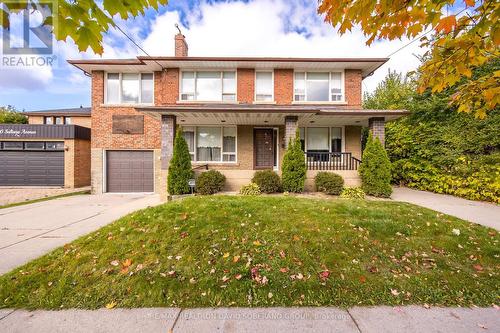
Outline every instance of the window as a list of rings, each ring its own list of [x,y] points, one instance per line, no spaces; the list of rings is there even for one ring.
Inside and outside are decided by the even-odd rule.
[[[223,161],[226,162],[235,162],[236,160],[236,128],[234,127],[224,127],[223,130]]]
[[[3,142],[3,149],[6,150],[22,150],[23,148],[23,142],[12,142],[7,141]]]
[[[64,120],[65,124],[72,124],[72,120],[71,117],[65,117]]]
[[[187,143],[192,162],[193,161],[202,162],[236,162],[237,136],[237,131],[236,127],[199,126],[201,127],[187,126],[183,128],[183,136]]]
[[[193,162],[195,158],[195,128],[193,127],[184,127],[183,130],[183,136],[187,143],[191,159]]]
[[[64,142],[46,142],[46,150],[63,150],[64,148]]]
[[[343,93],[343,76],[341,72],[296,72],[294,79],[294,101],[301,101],[326,102],[331,101],[343,101],[344,98]]]
[[[50,125],[53,124],[53,118],[49,116],[45,116],[47,117],[44,117],[44,124]]]
[[[63,123],[63,117],[55,117],[55,124],[60,125],[64,124]]]
[[[45,143],[43,142],[25,142],[25,149],[28,150],[44,150],[45,146]]]
[[[218,72],[220,71],[209,71],[197,72],[189,71],[187,72],[182,72],[181,79],[181,100],[186,101],[194,100],[205,101],[236,101],[236,73],[233,71]]]
[[[126,104],[153,103],[154,95],[154,77],[152,73],[144,73],[140,74],[136,73],[108,73],[106,83],[106,104],[118,104],[122,103]]]
[[[302,149],[307,152],[342,152],[342,143],[343,145],[342,139],[343,135],[342,131],[342,127],[309,127],[305,128],[299,128],[300,137]]]
[[[256,95],[255,97],[256,101],[273,101],[273,72],[256,72]]]

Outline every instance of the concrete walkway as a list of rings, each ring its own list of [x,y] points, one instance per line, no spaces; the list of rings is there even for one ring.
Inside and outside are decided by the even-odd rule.
[[[427,309],[417,306],[395,307],[357,307],[346,310],[335,308],[220,308],[192,309],[158,308],[98,310],[94,311],[79,310],[46,311],[0,310],[0,332],[7,332],[145,332],[287,332],[340,332],[344,333],[385,332],[451,332],[455,333],[470,332],[500,332],[500,311],[494,308],[433,308]]]
[[[129,194],[106,194],[102,195],[79,195],[8,208],[0,209],[0,274],[6,273],[12,269],[42,255],[79,237],[95,230],[127,214],[136,210],[159,204],[160,200],[159,195]]]
[[[392,196],[392,200],[406,202],[422,206],[428,208],[475,223],[490,227],[500,231],[500,205],[484,202],[468,200],[449,195],[439,194],[430,192],[415,190],[403,187],[395,187]]]

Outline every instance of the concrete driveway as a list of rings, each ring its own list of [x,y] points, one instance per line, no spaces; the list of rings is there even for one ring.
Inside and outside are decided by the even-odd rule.
[[[484,202],[468,200],[449,195],[440,194],[401,187],[395,187],[391,197],[393,200],[411,203],[425,207],[433,210],[492,228],[500,231],[500,205]]]
[[[151,194],[105,194],[103,195],[81,195],[57,199],[4,209],[0,209],[0,274],[6,273],[14,268],[42,255],[79,237],[95,230],[133,211],[161,203],[159,196]]]

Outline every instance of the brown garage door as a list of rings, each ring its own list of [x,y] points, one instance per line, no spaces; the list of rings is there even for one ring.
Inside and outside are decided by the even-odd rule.
[[[153,161],[153,151],[107,151],[107,192],[154,192]]]
[[[64,186],[64,152],[60,151],[0,151],[0,185],[5,186]]]

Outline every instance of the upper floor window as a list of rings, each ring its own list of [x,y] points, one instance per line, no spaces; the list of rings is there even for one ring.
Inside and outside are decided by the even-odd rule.
[[[256,72],[255,90],[256,92],[255,101],[273,101],[273,93],[274,89],[273,84],[273,72]]]
[[[45,116],[44,119],[44,124],[48,124],[49,125],[53,124],[53,117],[47,116]]]
[[[296,72],[294,82],[294,101],[301,101],[326,102],[335,101],[344,101],[343,77],[342,72]]]
[[[106,104],[128,104],[149,103],[153,103],[153,89],[154,85],[152,73],[108,73],[106,79]]]
[[[181,101],[188,101],[195,100],[202,101],[236,101],[236,72],[232,71],[202,71],[198,72],[190,71],[182,72],[181,83]]]

